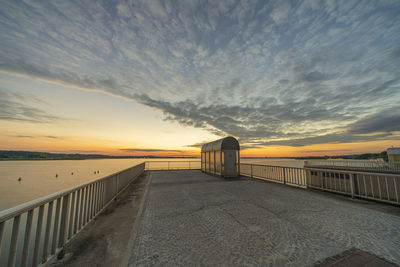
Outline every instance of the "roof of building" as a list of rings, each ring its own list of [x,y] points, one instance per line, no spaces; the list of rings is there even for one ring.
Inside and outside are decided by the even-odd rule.
[[[240,150],[240,146],[238,140],[233,137],[229,136],[224,138],[223,138],[203,145],[201,151],[204,152],[212,151],[231,150]]]

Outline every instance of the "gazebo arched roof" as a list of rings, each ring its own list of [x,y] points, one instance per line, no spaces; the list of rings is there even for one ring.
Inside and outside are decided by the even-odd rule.
[[[204,144],[202,147],[201,152],[217,151],[226,150],[240,150],[240,146],[238,140],[233,137],[229,136],[209,143]]]

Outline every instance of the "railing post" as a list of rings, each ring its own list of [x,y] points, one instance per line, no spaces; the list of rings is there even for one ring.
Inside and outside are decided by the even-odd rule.
[[[283,182],[285,186],[286,184],[286,169],[287,168],[283,167]]]
[[[76,192],[73,192],[71,198],[71,206],[70,211],[69,226],[69,230],[67,234],[67,239],[70,239],[72,237],[73,233],[73,226],[74,214],[75,202],[75,198]]]
[[[23,244],[22,259],[21,266],[23,267],[27,266],[28,251],[30,238],[31,234],[32,223],[33,215],[33,209],[32,209],[28,211],[26,224],[25,231],[24,243]],[[0,242],[1,240],[1,234],[0,236]]]
[[[60,228],[58,244],[58,248],[62,248],[64,246],[66,237],[66,227],[68,210],[69,202],[69,194],[68,194],[64,196],[63,197],[63,201],[62,205],[61,214]],[[58,259],[62,259],[64,255],[64,250],[62,249],[58,255],[57,257]]]
[[[19,228],[20,220],[21,215],[18,215],[14,217],[13,222],[12,232],[10,248],[9,252],[8,265],[6,266],[14,266],[15,261],[16,249],[17,245]]]
[[[2,238],[4,230],[4,226],[5,222],[0,222],[0,244],[2,242]]]
[[[117,174],[116,177],[116,189],[114,201],[115,200],[116,202],[118,193],[119,188],[118,190],[119,184],[119,174]]]
[[[304,174],[305,175],[304,179],[305,177],[304,181],[306,188],[309,186],[307,185],[311,183],[311,171],[307,169],[306,168]]]
[[[35,244],[34,248],[32,264],[34,266],[38,265],[39,261],[38,263],[39,249],[41,236],[43,219],[44,208],[44,204],[39,207],[38,220],[37,218],[36,231]]]
[[[241,164],[240,159],[240,152],[238,152],[238,174],[240,177],[240,168]],[[222,152],[221,154],[221,168],[222,166]]]
[[[93,184],[89,184],[91,185],[87,185],[89,186],[87,187],[89,192],[88,196],[87,207],[86,205],[87,211],[86,218],[86,222],[89,222],[91,218],[91,205],[93,197],[93,189],[92,191]]]
[[[42,263],[44,263],[47,261],[48,251],[48,246],[49,244],[51,223],[53,210],[53,205],[54,201],[51,201],[48,205],[47,212],[47,216],[45,232],[45,237],[43,249],[42,254]]]
[[[82,203],[81,196],[82,191],[80,188],[77,192],[77,196],[75,212],[74,226],[73,233],[74,234],[78,231],[78,227],[79,211],[79,206],[81,206],[81,201]]]
[[[350,181],[350,185],[351,197],[354,198],[355,193],[354,182],[354,178],[352,173],[349,174]]]
[[[51,254],[55,254],[56,250],[56,243],[58,234],[59,220],[60,214],[61,198],[58,198],[56,202],[56,206],[54,222],[53,235],[53,237],[51,249]]]
[[[87,220],[86,217],[87,219],[88,207],[88,199],[90,195],[89,194],[89,185],[85,186],[85,199],[83,211],[84,211],[82,221],[81,227],[79,228],[81,228],[86,224]]]
[[[1,244],[2,240],[4,230],[4,226],[5,222],[0,222],[0,242]]]

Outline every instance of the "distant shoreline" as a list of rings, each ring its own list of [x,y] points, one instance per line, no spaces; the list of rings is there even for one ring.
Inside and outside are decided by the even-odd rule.
[[[154,156],[150,155],[132,156],[116,156],[96,154],[77,154],[79,153],[71,154],[64,154],[44,152],[26,151],[20,151],[0,150],[0,161],[32,161],[55,160],[75,160],[98,159],[155,159],[159,158],[178,159],[184,159],[199,158],[201,157],[189,156]]]
[[[97,154],[81,154],[77,153],[73,154],[65,154],[45,152],[27,151],[0,150],[0,161],[27,161],[32,160],[32,161],[55,160],[75,160],[98,159],[167,159],[200,159],[200,156],[155,156],[151,155],[129,156],[116,156]],[[297,157],[240,157],[243,159],[291,159],[302,160],[325,159],[345,159],[368,160],[381,159],[387,162],[387,156],[386,151],[379,153],[368,153],[351,155],[321,156]]]
[[[113,158],[109,157],[104,157],[106,158],[94,158],[68,159],[69,158],[61,159],[41,158],[0,158],[0,162],[3,161],[46,161],[53,160],[51,161],[68,160],[82,160],[109,159],[158,159],[156,158],[163,159],[200,159],[200,157],[117,157]]]

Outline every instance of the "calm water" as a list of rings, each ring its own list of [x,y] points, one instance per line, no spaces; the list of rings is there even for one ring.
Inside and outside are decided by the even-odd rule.
[[[197,159],[102,159],[94,160],[73,160],[51,161],[0,161],[0,211],[71,187],[93,180],[100,178],[146,161],[160,161],[158,160],[172,161],[199,160]],[[242,159],[242,163],[258,163],[278,166],[299,167],[303,167],[303,161],[288,159]],[[22,181],[17,181],[20,176]]]
[[[262,164],[274,166],[291,167],[293,167],[302,168],[304,164],[304,160],[286,159],[241,159],[241,163],[247,163]]]
[[[154,161],[151,159],[97,159],[93,160],[59,160],[49,161],[0,161],[0,211],[53,193],[87,182],[100,178],[146,161]],[[174,159],[153,159],[156,160],[165,160],[174,161]],[[21,176],[21,183],[17,180]],[[179,159],[180,162],[186,159]],[[100,172],[95,174],[98,170]]]

